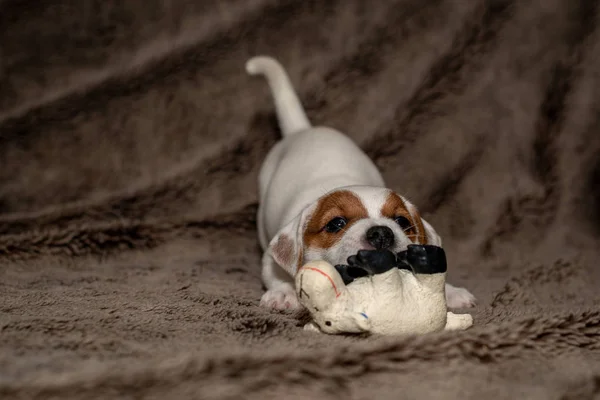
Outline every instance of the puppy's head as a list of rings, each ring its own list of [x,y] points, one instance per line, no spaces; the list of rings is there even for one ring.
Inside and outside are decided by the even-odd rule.
[[[395,252],[405,250],[409,244],[430,244],[441,246],[441,239],[432,227],[420,215],[416,207],[405,198],[386,188],[362,186],[353,186],[339,189],[328,193],[309,205],[295,218],[279,231],[270,243],[271,254],[277,263],[294,275],[299,267],[310,261],[325,260],[333,265],[346,263],[347,258],[363,249],[388,249]]]

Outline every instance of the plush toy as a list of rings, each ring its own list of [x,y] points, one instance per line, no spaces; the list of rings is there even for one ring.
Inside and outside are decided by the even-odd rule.
[[[348,265],[332,265],[324,261],[308,262],[298,272],[295,279],[297,294],[300,302],[307,308],[313,319],[305,328],[330,334],[367,332],[387,335],[420,334],[444,330],[464,330],[473,325],[473,317],[468,314],[455,314],[447,310],[445,294],[445,283],[447,267],[444,250],[440,247],[429,245],[409,245],[406,251],[396,254],[386,250],[364,250],[348,258]]]

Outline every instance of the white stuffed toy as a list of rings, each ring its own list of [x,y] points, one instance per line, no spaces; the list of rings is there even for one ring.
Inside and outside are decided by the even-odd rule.
[[[391,335],[422,334],[444,330],[464,330],[473,325],[473,317],[469,314],[455,314],[447,310],[445,294],[446,262],[444,250],[440,247],[429,245],[409,245],[407,250],[396,255],[388,250],[364,250],[348,258],[348,265],[333,266],[325,261],[308,262],[298,272],[295,279],[297,294],[300,301],[308,310],[314,320],[304,328],[330,334],[345,333],[369,333]]]

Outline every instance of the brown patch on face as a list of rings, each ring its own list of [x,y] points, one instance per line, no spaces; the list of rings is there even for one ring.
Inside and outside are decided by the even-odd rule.
[[[334,192],[320,199],[315,210],[310,219],[304,232],[304,243],[307,247],[324,249],[334,246],[342,237],[345,231],[356,222],[361,219],[368,217],[368,213],[361,201],[355,194],[349,191],[344,190]],[[339,232],[333,233],[328,232],[324,229],[327,223],[336,217],[342,217],[346,219],[347,223],[345,227]]]
[[[406,218],[411,223],[411,227],[405,230],[404,232],[413,243],[427,244],[427,238],[423,224],[419,213],[415,207],[412,207],[412,215],[404,200],[394,192],[390,192],[381,210],[382,216],[391,219],[395,219],[401,216]]]

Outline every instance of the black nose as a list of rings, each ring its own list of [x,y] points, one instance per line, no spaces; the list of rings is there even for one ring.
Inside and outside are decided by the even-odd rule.
[[[373,226],[367,230],[366,234],[366,238],[369,244],[373,246],[377,249],[387,249],[391,247],[394,243],[394,234],[391,228],[384,226]]]

